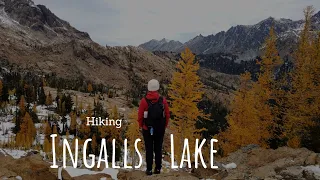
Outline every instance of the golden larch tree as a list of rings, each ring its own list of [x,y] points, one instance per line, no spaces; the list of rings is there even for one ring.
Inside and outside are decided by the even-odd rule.
[[[45,102],[47,106],[52,105],[53,101],[51,93],[50,94],[50,91],[46,97],[46,102]]]
[[[276,41],[277,39],[273,27],[271,27],[269,35],[266,40],[264,53],[261,60],[257,62],[260,66],[260,71],[258,74],[258,79],[256,82],[252,82],[250,73],[241,74],[241,84],[239,90],[236,92],[235,97],[231,105],[231,111],[227,118],[229,125],[227,132],[222,132],[219,136],[224,155],[234,151],[243,146],[250,144],[257,144],[263,147],[268,147],[268,141],[273,135],[272,127],[276,127],[276,123],[278,112],[276,108],[271,108],[276,104],[272,105],[270,103],[273,99],[275,102],[279,94],[276,89],[277,85],[275,78],[275,69],[283,64],[276,47]]]
[[[87,87],[88,93],[89,91],[90,95],[93,90],[92,84],[90,82]]]
[[[260,141],[262,135],[255,131],[259,130],[260,125],[259,121],[256,116],[257,112],[254,108],[255,95],[252,90],[252,86],[253,82],[251,80],[251,74],[249,72],[243,73],[240,78],[240,86],[235,95],[230,107],[231,111],[227,118],[229,126],[227,130],[223,132],[219,133],[218,138],[220,147],[223,151],[223,155],[227,155],[227,154],[236,150],[244,145],[249,144],[262,144]]]
[[[19,102],[19,108],[22,116],[23,115],[24,115],[26,111],[25,106],[25,99],[23,95],[22,95]]]
[[[139,124],[137,120],[138,120],[138,111],[137,109],[133,109],[129,115],[128,117],[129,121],[128,128],[126,132],[126,137],[128,140],[129,149],[132,159],[132,163],[134,167],[136,161],[136,157],[135,146],[134,146],[136,139],[140,138],[141,139],[142,139],[141,134],[139,128]],[[141,152],[142,148],[142,143],[140,142],[138,148]]]
[[[31,147],[33,142],[36,135],[36,129],[31,117],[27,111],[22,119],[21,125],[20,126],[20,130],[17,134],[16,140],[18,145],[26,148],[30,148]]]
[[[301,32],[297,50],[294,55],[294,70],[290,73],[291,83],[291,90],[287,93],[288,107],[285,116],[285,129],[286,135],[288,139],[288,145],[291,147],[301,147],[301,139],[309,135],[308,129],[315,125],[313,119],[319,116],[319,106],[315,103],[319,97],[319,85],[314,80],[320,77],[314,76],[317,75],[317,61],[316,57],[318,53],[313,44],[313,37],[310,31],[311,29],[311,17],[313,16],[314,10],[312,6],[308,6],[304,11],[305,19],[305,23],[303,31]]]
[[[168,94],[170,98],[171,110],[174,117],[170,127],[174,133],[175,153],[178,162],[180,162],[182,151],[184,139],[186,138],[190,141],[190,149],[194,151],[195,139],[200,137],[200,133],[204,130],[200,129],[197,129],[195,125],[199,117],[205,117],[202,111],[198,109],[197,104],[201,100],[204,93],[202,89],[203,85],[197,73],[199,69],[199,63],[195,60],[195,56],[190,49],[186,48],[184,52],[181,53],[181,59],[177,64],[177,71],[173,73],[173,76],[171,80],[171,83],[168,88],[169,90]]]

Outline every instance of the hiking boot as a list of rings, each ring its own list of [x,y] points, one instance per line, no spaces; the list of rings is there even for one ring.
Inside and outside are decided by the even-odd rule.
[[[159,169],[154,169],[154,174],[160,174],[161,170]]]
[[[146,174],[147,176],[151,176],[152,174],[152,170],[146,170]]]

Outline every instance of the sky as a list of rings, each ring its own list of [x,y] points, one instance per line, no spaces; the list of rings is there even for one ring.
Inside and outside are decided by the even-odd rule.
[[[320,11],[320,0],[34,0],[35,4],[41,4],[45,5],[55,14],[62,19],[68,21],[71,25],[80,30],[89,33],[91,38],[96,42],[102,45],[115,46],[138,45],[153,39],[161,40],[163,38],[179,41],[183,43],[191,39],[200,34],[205,36],[227,30],[231,27],[237,25],[251,25],[269,17],[280,18],[287,18],[295,20],[303,19],[303,9],[309,5],[313,5],[317,12]]]

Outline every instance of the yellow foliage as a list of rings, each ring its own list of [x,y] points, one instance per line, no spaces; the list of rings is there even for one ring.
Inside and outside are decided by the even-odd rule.
[[[309,6],[304,10],[305,18],[305,24],[299,41],[298,48],[295,54],[294,61],[294,69],[290,75],[290,77],[292,80],[291,86],[291,90],[287,94],[287,105],[288,107],[285,113],[285,128],[286,134],[289,139],[289,143],[295,142],[299,139],[308,135],[308,129],[315,125],[314,119],[320,116],[320,104],[319,99],[320,93],[319,80],[319,59],[319,40],[313,38],[310,32],[311,26],[311,18],[314,11],[313,7]],[[299,143],[293,143],[296,144],[301,144]]]
[[[177,153],[175,153],[178,162],[181,158],[183,143],[185,138],[189,139],[190,143],[190,149],[194,151],[195,139],[200,137],[200,133],[204,130],[195,128],[196,121],[201,117],[206,118],[202,111],[198,109],[197,104],[202,98],[202,96],[204,93],[202,89],[203,85],[197,73],[199,69],[199,63],[195,61],[195,56],[187,47],[184,52],[181,53],[181,58],[177,65],[177,71],[173,75],[169,89],[168,93],[171,100],[170,102],[171,106],[171,111],[174,116],[173,120],[170,127],[174,133],[175,139],[175,149]]]
[[[92,84],[90,82],[87,87],[88,92],[91,93],[93,90]]]
[[[36,129],[34,124],[28,112],[26,112],[24,118],[23,116],[21,124],[20,126],[20,130],[17,135],[16,140],[18,146],[23,146],[21,147],[29,148],[31,147],[33,142],[36,135]]]
[[[73,112],[70,113],[70,120],[71,118],[70,122],[71,120],[70,125],[70,130],[72,131],[76,130],[77,124],[77,120],[76,122],[77,117],[75,113]]]
[[[138,113],[137,109],[133,109],[129,115],[128,117],[129,123],[128,128],[126,132],[126,137],[128,140],[129,148],[130,152],[134,152],[134,146],[135,140],[139,138],[142,139],[141,132],[140,134],[139,128],[139,124],[137,120],[138,118]],[[142,148],[142,146],[140,142],[139,150],[143,149]]]
[[[22,115],[24,115],[26,111],[25,108],[25,99],[23,95],[22,95],[20,99],[19,106],[20,111]]]
[[[45,103],[47,106],[52,105],[53,102],[51,93],[49,91],[49,93],[46,97],[46,102]]]
[[[221,132],[218,137],[219,143],[225,155],[238,149],[243,146],[250,144],[257,144],[263,147],[268,147],[267,141],[273,136],[272,131],[272,127],[274,127],[276,123],[278,111],[270,107],[269,101],[277,99],[279,94],[276,89],[277,85],[274,76],[275,69],[281,65],[282,61],[278,54],[276,47],[276,36],[272,27],[269,36],[266,40],[265,44],[266,46],[264,54],[261,61],[259,62],[260,66],[260,71],[257,82],[252,82],[250,73],[241,74],[241,82],[239,90],[235,94],[234,100],[231,105],[231,111],[227,118],[229,124],[229,128],[225,132]]]

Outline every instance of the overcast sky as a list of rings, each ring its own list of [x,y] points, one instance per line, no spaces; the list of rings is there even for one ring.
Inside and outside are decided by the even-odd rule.
[[[36,4],[44,4],[54,13],[59,17],[69,22],[78,29],[89,33],[92,39],[102,45],[108,45],[112,46],[119,45],[138,45],[152,39],[160,39],[165,38],[185,42],[200,34],[204,35],[215,34],[220,31],[229,29],[231,26],[240,25],[250,25],[258,22],[271,16],[277,18],[289,18],[295,20],[302,19],[303,15],[303,8],[309,5],[313,5],[318,12],[320,9],[320,0],[125,0],[34,0]]]

